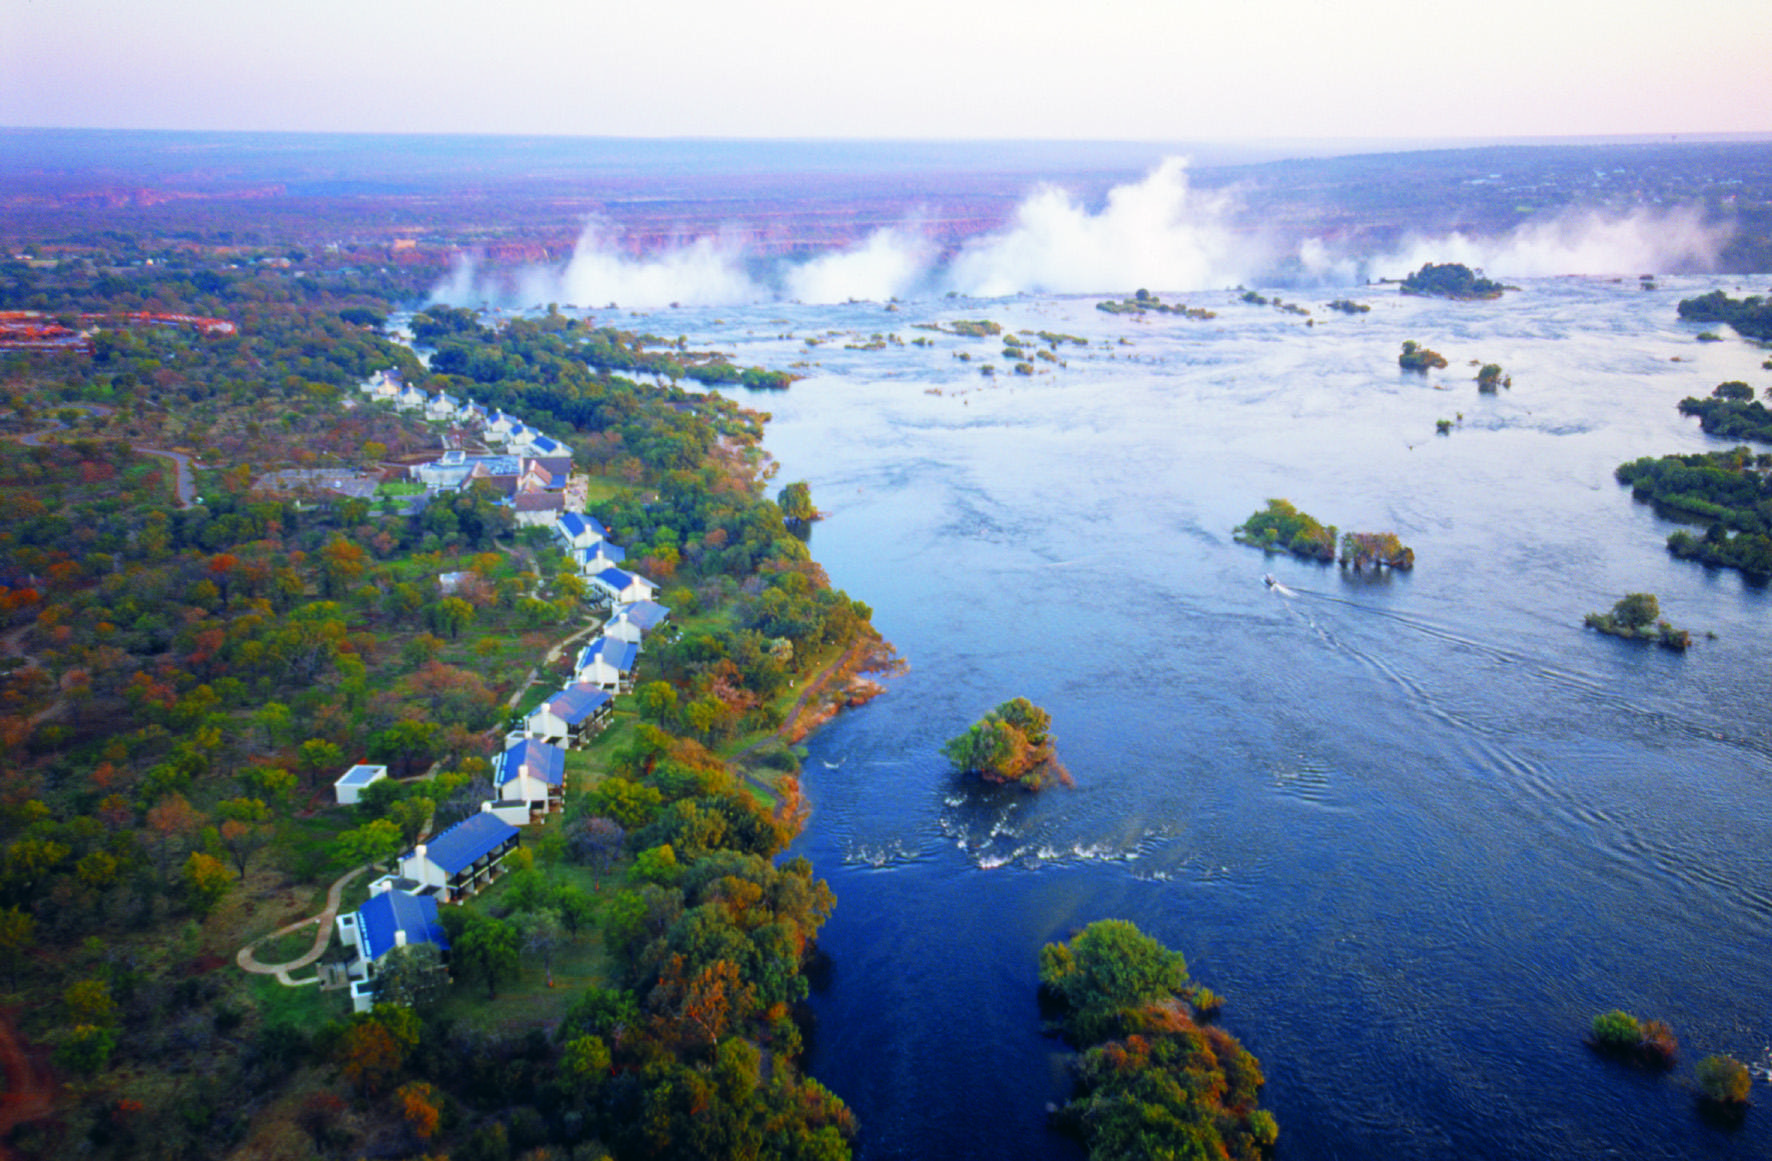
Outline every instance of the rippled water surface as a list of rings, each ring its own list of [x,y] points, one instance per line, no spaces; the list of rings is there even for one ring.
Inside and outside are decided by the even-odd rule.
[[[1348,318],[1301,297],[1315,322],[1215,293],[1185,299],[1220,312],[1215,321],[1107,316],[1088,299],[1035,299],[664,312],[634,324],[719,345],[747,364],[816,363],[788,393],[746,399],[774,413],[766,445],[827,513],[811,548],[912,664],[885,696],[814,737],[805,780],[816,810],[799,845],[838,892],[811,1068],[859,1113],[866,1159],[1073,1157],[1043,1118],[1068,1087],[1061,1046],[1038,1035],[1037,948],[1101,917],[1127,917],[1187,955],[1195,977],[1229,998],[1222,1021],[1262,1059],[1285,1158],[1772,1157],[1772,1090],[1734,1133],[1707,1126],[1694,1112],[1690,1066],[1711,1051],[1755,1061],[1772,1038],[1772,686],[1766,662],[1768,593],[1667,556],[1667,525],[1611,479],[1623,459],[1714,446],[1674,405],[1729,378],[1772,384],[1745,343],[1698,344],[1673,311],[1679,295],[1735,282],[1679,280],[1646,294],[1631,281],[1540,280],[1491,303],[1443,303],[1355,287],[1372,313]],[[998,701],[1021,694],[1048,708],[1077,787],[1032,797],[957,783],[937,747]],[[1275,495],[1341,528],[1394,529],[1418,554],[1413,574],[1366,579],[1237,546],[1230,529]],[[1669,1077],[1642,1076],[1590,1056],[1582,1040],[1591,1015],[1616,1006],[1671,1022],[1682,1042],[1682,1067]],[[1655,591],[1672,622],[1716,637],[1679,656],[1586,633],[1580,619],[1631,591]],[[1010,375],[999,342],[930,334],[910,324],[961,317],[1082,336],[1031,379]],[[1424,377],[1397,370],[1398,345],[1411,337],[1446,354],[1452,366]],[[1502,363],[1514,387],[1480,397],[1472,361]],[[935,345],[842,350],[876,331]]]

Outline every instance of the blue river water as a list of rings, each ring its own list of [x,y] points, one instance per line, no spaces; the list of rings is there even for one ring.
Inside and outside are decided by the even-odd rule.
[[[1109,316],[1078,297],[661,311],[628,324],[718,346],[745,364],[805,364],[806,380],[745,402],[773,413],[765,445],[826,513],[812,551],[911,663],[882,697],[815,734],[804,778],[814,811],[799,845],[838,894],[809,1065],[860,1117],[864,1159],[1078,1157],[1044,1122],[1069,1085],[1063,1046],[1040,1035],[1035,996],[1037,949],[1100,917],[1126,917],[1188,957],[1194,977],[1228,998],[1221,1021],[1262,1060],[1283,1158],[1772,1157],[1772,1108],[1754,1108],[1738,1130],[1714,1128],[1694,1108],[1692,1064],[1712,1051],[1760,1061],[1772,1039],[1772,707],[1767,591],[1668,557],[1668,524],[1612,480],[1621,460],[1716,447],[1674,405],[1727,379],[1772,384],[1749,343],[1698,343],[1673,310],[1679,296],[1738,281],[1688,278],[1646,294],[1632,280],[1538,279],[1492,303],[1406,299],[1381,286],[1315,292],[1307,319],[1219,292],[1179,296],[1217,319]],[[1076,786],[1033,796],[966,785],[948,772],[937,747],[999,701],[1019,694],[1047,707]],[[1237,546],[1230,530],[1273,496],[1348,530],[1395,530],[1417,553],[1412,574],[1361,577]],[[1670,1022],[1682,1043],[1679,1069],[1645,1076],[1591,1055],[1582,1042],[1591,1016],[1616,1007]],[[1597,636],[1580,622],[1633,590],[1657,593],[1665,616],[1700,639],[1686,656]],[[913,329],[962,317],[1079,336],[1031,378],[1010,374],[1001,343]],[[1395,365],[1405,338],[1443,352],[1451,366],[1421,377]],[[1494,361],[1513,377],[1509,390],[1480,396],[1474,364]],[[1373,308],[1350,318],[1321,305],[1345,294]],[[905,340],[876,351],[844,350],[878,332]]]

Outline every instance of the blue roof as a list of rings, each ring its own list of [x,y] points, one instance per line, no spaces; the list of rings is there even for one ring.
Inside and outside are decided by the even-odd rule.
[[[625,560],[625,548],[604,541],[593,547],[576,550],[577,558],[581,564],[596,560],[599,556],[614,563],[619,563]]]
[[[581,723],[611,701],[610,696],[604,691],[581,685],[573,685],[550,698],[542,705],[554,716],[569,724],[576,725]]]
[[[637,657],[638,649],[637,644],[606,637],[600,638],[585,650],[584,658],[599,658],[625,673],[632,669]]]
[[[607,537],[606,529],[596,518],[573,512],[562,513],[556,522],[561,531],[571,538],[575,538],[587,532],[592,533],[600,539]]]
[[[518,829],[489,813],[483,812],[471,816],[431,839],[426,849],[428,859],[450,876],[456,874],[518,834]]]
[[[533,451],[546,455],[559,450],[562,445],[555,441],[545,436],[538,435],[532,442],[531,447]]]
[[[652,601],[640,601],[625,606],[616,618],[636,626],[643,631],[649,631],[667,619],[670,609]]]
[[[525,738],[506,749],[498,758],[494,778],[495,785],[502,786],[516,778],[521,767],[527,766],[530,775],[549,785],[563,785],[565,750],[536,739]]]
[[[619,591],[628,588],[635,580],[640,579],[637,575],[618,568],[611,567],[597,574],[595,579],[603,582],[615,590]]]
[[[407,946],[431,942],[446,951],[450,946],[446,934],[438,921],[437,903],[431,896],[415,896],[399,890],[388,890],[370,898],[357,912],[364,958],[374,961],[398,945],[396,933],[404,930]]]

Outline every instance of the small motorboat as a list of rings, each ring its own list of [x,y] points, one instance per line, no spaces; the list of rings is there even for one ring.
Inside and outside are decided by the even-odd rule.
[[[1270,573],[1266,573],[1263,577],[1264,584],[1269,588],[1275,587],[1278,583],[1275,577]]]

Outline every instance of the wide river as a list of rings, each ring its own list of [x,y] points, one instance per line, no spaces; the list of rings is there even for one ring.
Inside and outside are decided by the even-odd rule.
[[[745,397],[773,414],[766,446],[826,513],[812,551],[911,663],[884,696],[814,736],[804,779],[815,810],[799,846],[837,891],[810,1068],[858,1112],[864,1159],[1077,1157],[1077,1148],[1045,1128],[1045,1108],[1069,1087],[1063,1046],[1039,1035],[1037,950],[1100,917],[1125,917],[1187,956],[1194,977],[1228,998],[1222,1020],[1263,1062],[1283,1158],[1772,1157],[1772,1090],[1733,1132],[1706,1124],[1693,1108],[1692,1065],[1712,1051],[1762,1061],[1772,1029],[1772,677],[1766,657],[1769,592],[1668,557],[1668,524],[1612,479],[1621,460],[1715,447],[1674,405],[1729,378],[1769,386],[1763,353],[1735,338],[1702,344],[1674,312],[1678,298],[1715,286],[1764,292],[1765,280],[1668,280],[1647,294],[1633,280],[1534,280],[1497,302],[1446,303],[1367,286],[1300,297],[1315,322],[1221,292],[1180,296],[1218,318],[1108,316],[1080,297],[670,311],[627,324],[722,347],[743,363],[814,365],[789,392]],[[1047,707],[1076,786],[1033,796],[968,786],[950,775],[937,748],[995,703],[1019,694]],[[1236,545],[1230,531],[1272,496],[1346,529],[1395,530],[1417,553],[1413,574],[1361,577]],[[1617,1007],[1670,1022],[1682,1042],[1679,1069],[1653,1077],[1595,1057],[1583,1044],[1591,1016]],[[1685,656],[1586,632],[1581,617],[1637,590],[1658,593],[1664,615],[1699,639]],[[911,328],[963,317],[1084,337],[1031,379],[1010,374],[1000,344]],[[1452,366],[1425,376],[1400,372],[1395,358],[1405,338],[1439,349]],[[1494,361],[1512,374],[1512,389],[1479,396],[1473,364]],[[842,349],[878,331],[906,341],[874,352]],[[1373,306],[1352,318],[1322,308],[1343,293]]]

